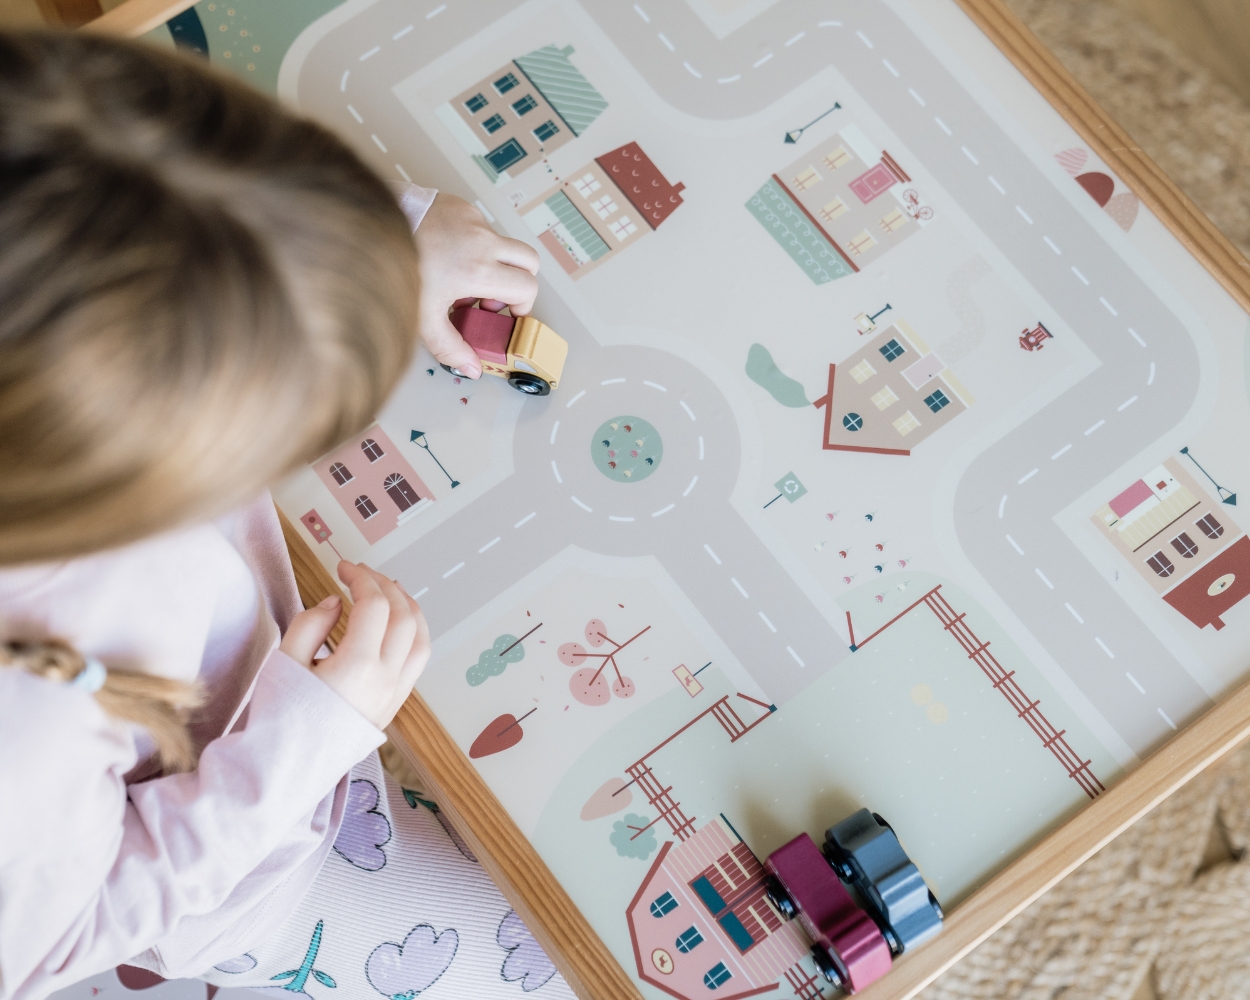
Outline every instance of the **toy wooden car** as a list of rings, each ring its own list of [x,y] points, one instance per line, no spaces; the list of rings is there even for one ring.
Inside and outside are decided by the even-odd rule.
[[[515,317],[482,309],[475,306],[461,306],[451,312],[450,320],[481,360],[484,373],[504,378],[517,390],[530,395],[545,396],[558,385],[568,352],[568,343],[547,326],[529,316]],[[442,366],[456,375],[463,374],[447,365]]]
[[[853,885],[876,920],[894,955],[898,955],[926,941],[938,933],[943,925],[943,911],[917,868],[904,851],[894,831],[883,818],[867,809],[862,809],[827,830],[824,854],[841,879]]]
[[[850,993],[858,991],[888,972],[892,963],[891,950],[874,920],[858,907],[810,836],[804,832],[768,856],[764,865],[770,876],[765,884],[770,899],[778,911],[788,919],[798,918],[808,936],[816,943],[812,951],[816,966],[830,983]]]

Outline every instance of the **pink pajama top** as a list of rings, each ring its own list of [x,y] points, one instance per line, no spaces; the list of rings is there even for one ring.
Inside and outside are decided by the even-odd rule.
[[[301,606],[276,515],[268,494],[226,518],[60,564],[0,568],[0,635],[7,639],[62,638],[108,665],[204,683],[210,700],[193,718],[192,733],[202,750],[196,771],[154,778],[153,743],[144,731],[107,717],[91,694],[14,669],[0,667],[0,1000],[34,1000],[120,963],[142,965],[170,978],[194,976],[246,950],[277,928],[306,892],[330,851],[344,811],[349,769],[384,742],[384,735],[313,674],[277,649],[280,633]],[[436,192],[409,186],[399,198],[415,229]]]

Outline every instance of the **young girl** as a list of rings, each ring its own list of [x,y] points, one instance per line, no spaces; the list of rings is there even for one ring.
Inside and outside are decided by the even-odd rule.
[[[302,612],[267,486],[367,424],[410,361],[417,330],[439,360],[478,375],[477,360],[446,320],[449,306],[472,298],[525,314],[536,296],[537,255],[527,245],[495,235],[467,203],[410,186],[399,199],[333,135],[197,64],[142,47],[86,36],[0,35],[0,1000],[33,1000],[118,964],[319,999],[571,995],[566,984],[420,788],[403,791],[378,763],[383,734],[429,657],[429,636],[419,607],[395,584],[363,565],[339,565],[354,604],[344,639],[327,659],[312,660],[342,611],[337,597]]]

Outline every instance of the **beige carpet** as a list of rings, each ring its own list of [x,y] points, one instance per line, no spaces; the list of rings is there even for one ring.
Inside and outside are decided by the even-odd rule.
[[[1250,859],[1238,861],[1250,843],[1250,747],[1233,754],[1182,789],[1001,930],[922,994],[923,1000],[1149,1000],[1237,1000],[1250,997]],[[1250,254],[1250,106],[1159,35],[1121,8],[1096,0],[1008,0],[1012,7],[1090,92],[1244,253]]]

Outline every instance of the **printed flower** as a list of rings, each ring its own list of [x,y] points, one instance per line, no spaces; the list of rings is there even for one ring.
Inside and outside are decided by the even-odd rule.
[[[435,982],[446,970],[453,959],[458,946],[458,933],[452,928],[438,934],[430,924],[421,924],[412,928],[401,944],[386,942],[376,947],[366,962],[366,977],[375,990],[393,1000],[410,1000]]]
[[[539,989],[555,975],[556,969],[515,911],[509,911],[502,921],[497,932],[497,944],[508,952],[501,969],[501,978],[509,982],[519,981],[523,991],[530,992]]]
[[[335,851],[352,865],[367,871],[377,871],[384,867],[387,859],[381,847],[391,839],[392,833],[388,818],[376,809],[379,802],[379,793],[375,784],[367,779],[356,779],[350,783],[345,816],[333,846]]]

